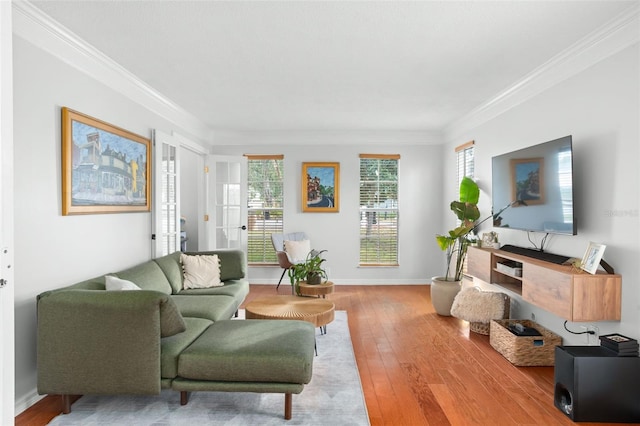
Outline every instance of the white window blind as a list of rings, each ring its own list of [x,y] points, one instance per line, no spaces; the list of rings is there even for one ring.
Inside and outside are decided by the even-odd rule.
[[[467,176],[473,179],[474,175],[474,141],[471,141],[457,147],[456,146],[457,160],[457,178],[456,195],[458,192],[458,190],[463,177]]]
[[[284,159],[283,155],[248,155],[248,263],[253,264],[278,264],[272,244],[271,239],[271,233],[282,233],[284,228],[283,223],[283,165]]]
[[[456,198],[458,196],[460,184],[463,178],[467,176],[474,179],[474,141],[471,141],[459,146],[455,149],[457,156],[457,185],[455,189]],[[467,260],[466,258],[463,267],[463,274],[467,276]],[[459,219],[457,223],[460,223]],[[451,261],[455,263],[455,260]]]
[[[360,255],[359,264],[363,266],[383,266],[398,265],[398,229],[399,219],[398,196],[398,170],[400,155],[360,154],[360,161]]]

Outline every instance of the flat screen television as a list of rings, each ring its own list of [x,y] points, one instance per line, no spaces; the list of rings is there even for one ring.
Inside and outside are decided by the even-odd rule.
[[[494,216],[494,227],[555,234],[576,235],[577,229],[574,215],[572,135],[492,157],[492,201]]]

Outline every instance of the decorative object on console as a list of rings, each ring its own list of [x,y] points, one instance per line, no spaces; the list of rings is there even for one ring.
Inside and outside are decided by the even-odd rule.
[[[639,345],[637,340],[629,337],[618,334],[610,334],[608,335],[603,335],[599,336],[601,346],[615,352],[619,356],[633,356],[637,357],[639,353]]]
[[[64,107],[62,111],[62,215],[131,212],[150,212],[150,165],[151,161],[150,140],[112,125]]]
[[[482,245],[480,246],[487,248],[500,248],[500,245],[498,239],[498,234],[494,231],[486,233],[483,233],[482,238]]]
[[[339,163],[335,162],[310,162],[302,164],[302,212],[339,212]]]
[[[606,247],[606,245],[592,242],[590,242],[581,262],[581,269],[591,274],[595,274],[597,270],[601,260]]]

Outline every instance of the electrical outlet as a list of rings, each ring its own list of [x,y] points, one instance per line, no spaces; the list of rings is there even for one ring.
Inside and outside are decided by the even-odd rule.
[[[589,325],[584,325],[579,327],[584,331],[587,338],[587,345],[591,345],[595,346],[599,344],[599,328],[596,326],[591,324]]]

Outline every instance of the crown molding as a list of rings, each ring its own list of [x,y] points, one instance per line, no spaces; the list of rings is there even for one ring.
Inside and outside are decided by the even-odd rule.
[[[120,65],[43,12],[27,0],[13,0],[13,34],[23,38],[76,69],[86,74],[186,131],[198,139],[205,141],[211,141],[212,131],[207,125],[151,87]]]
[[[473,129],[487,122],[511,109],[603,60],[640,41],[640,3],[636,3],[613,19],[536,69],[514,84],[479,106],[466,115],[445,127],[444,133],[448,141],[452,141]]]

